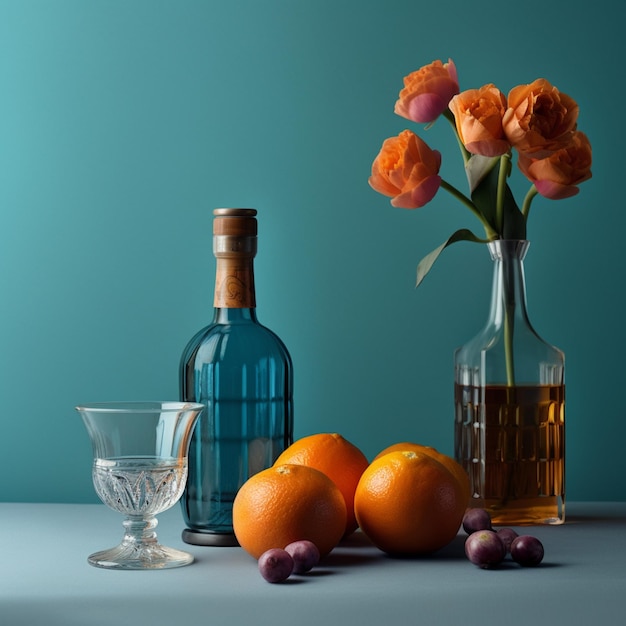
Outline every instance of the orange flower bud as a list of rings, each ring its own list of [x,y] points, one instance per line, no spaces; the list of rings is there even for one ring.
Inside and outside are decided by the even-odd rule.
[[[542,158],[559,148],[570,139],[572,133],[576,128],[579,108],[574,100],[554,87],[546,79],[538,79],[528,85],[521,85],[512,89],[508,96],[508,107],[503,118],[503,127],[508,139],[515,148],[524,153],[531,153],[538,158]]]
[[[466,149],[471,153],[489,157],[499,156],[509,151],[510,145],[504,134],[502,126],[502,117],[506,108],[506,101],[504,95],[492,84],[488,84],[478,89],[473,89],[465,91],[455,96],[451,101],[449,107],[454,116],[458,134]]]
[[[523,174],[535,185],[539,194],[550,199],[563,199],[577,194],[579,190],[577,185],[592,177],[591,171],[592,153],[590,142],[584,133],[577,131],[572,134],[569,143],[544,158],[538,159],[531,155],[520,153],[518,161],[518,165]]]
[[[413,72],[404,78],[404,87],[400,92],[394,110],[396,114],[418,123],[429,123],[435,120],[446,108],[451,98],[459,92],[459,86],[456,69],[453,62],[451,59],[445,64],[438,60]]]
[[[408,130],[404,130],[396,137],[386,139],[372,166],[372,173],[368,182],[373,189],[382,194],[392,198],[391,203],[395,207],[411,209],[418,208],[426,204],[434,197],[441,183],[441,179],[438,175],[441,163],[441,154],[437,151],[430,148],[425,142],[412,132]]]

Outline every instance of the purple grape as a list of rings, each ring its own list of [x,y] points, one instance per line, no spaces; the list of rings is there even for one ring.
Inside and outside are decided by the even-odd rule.
[[[294,566],[294,562],[290,554],[281,549],[274,548],[268,550],[261,555],[258,560],[258,567],[261,574],[265,580],[271,583],[277,583],[285,581],[292,573]]]
[[[519,564],[523,566],[537,566],[543,560],[544,554],[544,548],[540,540],[535,537],[528,535],[521,535],[514,539],[511,544],[510,551],[512,559]]]
[[[320,552],[315,544],[308,540],[299,540],[291,543],[285,547],[285,551],[290,554],[294,562],[293,572],[296,574],[303,574],[311,570],[320,561]]]
[[[462,524],[465,531],[469,536],[471,533],[482,530],[492,530],[491,516],[488,511],[478,508],[469,508],[465,513]]]
[[[510,547],[513,540],[518,537],[518,533],[511,528],[505,527],[497,529],[496,531],[503,543],[508,554],[510,551]]]
[[[465,543],[465,551],[466,555],[471,562],[483,569],[487,569],[498,566],[504,559],[506,555],[506,550],[502,541],[498,536],[496,532],[491,530],[479,530],[469,535]]]

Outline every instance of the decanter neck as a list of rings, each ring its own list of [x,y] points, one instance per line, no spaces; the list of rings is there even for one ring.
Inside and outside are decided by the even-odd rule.
[[[526,292],[523,262],[530,243],[525,240],[495,240],[488,244],[489,251],[494,264],[490,318],[491,322],[499,325],[503,323],[507,313],[529,324],[526,303]]]

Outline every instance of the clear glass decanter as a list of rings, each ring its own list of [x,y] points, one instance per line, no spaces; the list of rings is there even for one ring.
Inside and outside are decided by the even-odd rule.
[[[488,244],[494,267],[491,307],[486,325],[480,333],[455,352],[455,456],[469,474],[472,488],[471,507],[487,508],[495,525],[559,524],[565,520],[565,491],[564,354],[540,338],[528,319],[523,261],[529,246],[527,241],[497,240]]]
[[[182,355],[180,370],[181,399],[203,403],[207,407],[199,417],[190,446],[187,486],[181,501],[186,527],[182,534],[185,542],[198,545],[237,545],[232,526],[232,504],[238,490],[250,476],[270,466],[293,439],[293,379],[291,358],[284,344],[275,333],[257,321],[253,265],[257,247],[257,212],[253,209],[215,209],[213,248],[217,261],[213,321],[192,338]]]

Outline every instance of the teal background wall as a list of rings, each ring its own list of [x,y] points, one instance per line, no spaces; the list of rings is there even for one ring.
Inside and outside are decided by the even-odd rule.
[[[484,247],[466,243],[450,248],[418,291],[413,288],[417,261],[459,227],[480,228],[474,218],[443,191],[419,212],[396,209],[366,184],[372,161],[384,139],[410,125],[392,112],[403,76],[434,59],[455,59],[462,90],[492,82],[504,91],[543,76],[579,102],[579,127],[588,134],[594,149],[593,177],[573,199],[558,202],[536,199],[530,221],[531,248],[526,265],[530,316],[541,335],[564,350],[567,360],[567,482],[569,499],[626,499],[625,421],[622,409],[624,328],[621,300],[625,265],[622,244],[626,221],[622,199],[625,89],[621,74],[626,59],[622,24],[603,1],[555,0],[536,10],[517,11],[515,4],[479,10],[460,0],[424,3],[413,0],[178,0],[0,0],[0,501],[96,502],[90,477],[91,448],[74,406],[87,400],[177,399],[179,355],[190,336],[211,320],[214,265],[211,248],[212,209],[221,206],[251,206],[259,209],[260,237],[256,269],[259,320],[279,333],[292,352],[295,369],[296,436],[337,430],[372,456],[386,445],[408,438],[452,453],[452,351],[479,330],[486,317],[492,266]],[[409,126],[444,155],[443,176],[464,185],[456,144],[446,123],[427,130]],[[528,188],[516,171],[514,178],[521,194]]]

